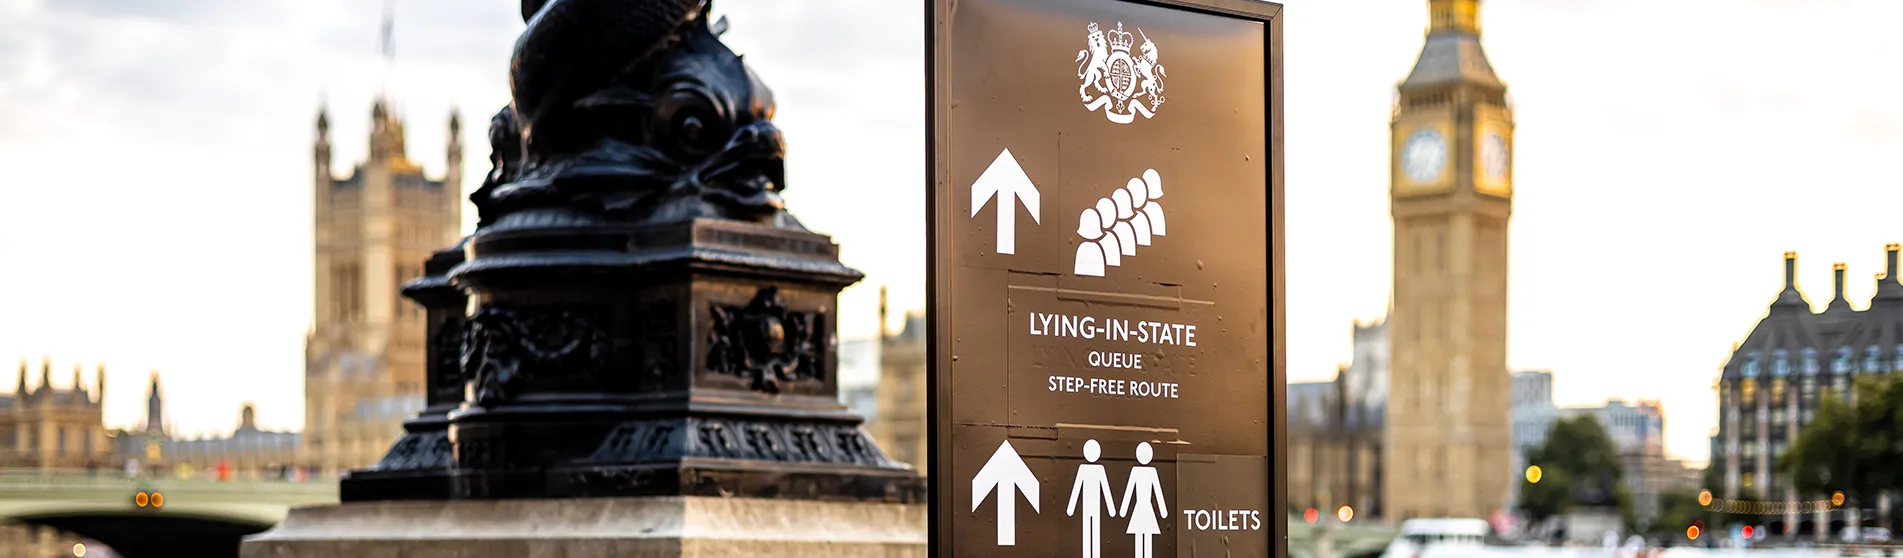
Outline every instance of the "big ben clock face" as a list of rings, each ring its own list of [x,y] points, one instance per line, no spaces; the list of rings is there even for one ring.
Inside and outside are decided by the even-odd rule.
[[[1441,134],[1434,130],[1420,130],[1411,135],[1404,144],[1401,155],[1402,170],[1411,181],[1417,183],[1429,183],[1441,177],[1447,157],[1446,141]]]
[[[1481,160],[1483,172],[1488,181],[1497,184],[1504,180],[1508,173],[1510,162],[1507,142],[1504,136],[1496,132],[1491,132],[1486,134],[1481,145]]]

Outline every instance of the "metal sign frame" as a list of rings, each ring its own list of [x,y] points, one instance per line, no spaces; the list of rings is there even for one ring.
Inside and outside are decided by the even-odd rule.
[[[948,306],[949,276],[941,259],[949,256],[949,232],[954,223],[939,212],[941,207],[951,207],[955,200],[947,160],[949,107],[939,104],[947,95],[951,14],[957,10],[958,0],[925,0],[927,14],[925,40],[927,65],[925,69],[926,150],[927,334],[927,429],[929,456],[924,467],[929,477],[929,556],[951,558],[948,535],[957,482],[948,482],[950,415],[943,412],[949,402],[950,332],[939,326],[940,312]],[[1288,558],[1286,386],[1284,194],[1285,166],[1283,120],[1283,5],[1257,0],[1103,0],[1154,6],[1260,22],[1264,25],[1265,97],[1268,156],[1266,177],[1268,245],[1271,374],[1267,406],[1273,426],[1269,428],[1272,475],[1270,482],[1273,553],[1278,558]]]

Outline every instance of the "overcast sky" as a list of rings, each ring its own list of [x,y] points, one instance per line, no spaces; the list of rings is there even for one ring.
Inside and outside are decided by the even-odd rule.
[[[148,370],[163,370],[169,415],[186,432],[229,431],[242,401],[256,401],[265,427],[301,427],[303,336],[311,321],[310,126],[320,102],[330,106],[338,171],[364,156],[371,97],[386,87],[409,122],[409,154],[440,175],[447,113],[459,106],[466,120],[467,190],[487,171],[483,122],[507,101],[506,60],[521,23],[514,2],[503,0],[399,0],[393,70],[386,75],[376,51],[382,0],[0,0],[0,205],[0,359],[53,357],[55,385],[69,384],[74,363],[110,366],[108,424],[128,425],[140,420]],[[1516,193],[1511,233],[1511,367],[1554,369],[1561,404],[1587,404],[1611,397],[1662,398],[1668,412],[1668,451],[1702,462],[1715,416],[1712,382],[1732,343],[1745,335],[1778,289],[1781,252],[1800,251],[1800,281],[1818,307],[1828,302],[1831,261],[1850,263],[1849,295],[1859,308],[1868,299],[1886,242],[1903,241],[1896,160],[1903,147],[1902,38],[1886,27],[1903,15],[1903,4],[1885,0],[1490,0],[1483,9],[1486,48],[1517,102]],[[895,309],[922,307],[922,7],[896,0],[717,0],[733,24],[728,40],[779,94],[779,123],[791,141],[788,201],[803,221],[843,243],[845,260],[870,274],[841,301],[843,338],[872,334],[878,284],[890,284]],[[1422,0],[1289,0],[1286,33],[1290,377],[1327,378],[1348,355],[1350,324],[1382,316],[1390,289],[1387,122],[1394,87],[1417,56],[1426,19]],[[0,361],[0,378],[10,390],[16,364]]]

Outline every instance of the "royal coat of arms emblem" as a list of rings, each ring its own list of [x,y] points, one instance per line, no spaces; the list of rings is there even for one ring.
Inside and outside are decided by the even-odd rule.
[[[1120,21],[1115,29],[1105,32],[1094,22],[1087,26],[1087,47],[1077,54],[1078,70],[1077,75],[1082,81],[1079,92],[1086,109],[1092,111],[1103,111],[1110,121],[1121,124],[1132,123],[1137,115],[1150,119],[1163,102],[1163,79],[1166,75],[1164,67],[1158,61],[1158,46],[1138,29],[1136,35],[1126,32]],[[1139,36],[1142,40],[1140,47],[1135,44]]]

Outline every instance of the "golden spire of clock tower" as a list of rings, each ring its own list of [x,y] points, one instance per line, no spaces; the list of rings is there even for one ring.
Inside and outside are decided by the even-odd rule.
[[[1429,34],[1448,33],[1456,33],[1478,35],[1480,31],[1478,11],[1480,0],[1429,0],[1430,18]]]

